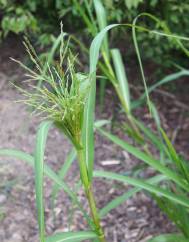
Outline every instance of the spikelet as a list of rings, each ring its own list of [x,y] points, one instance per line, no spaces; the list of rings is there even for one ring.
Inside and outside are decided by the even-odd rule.
[[[80,145],[79,143],[82,127],[85,103],[90,87],[90,78],[86,75],[76,72],[75,69],[76,56],[74,56],[68,47],[68,43],[64,44],[62,34],[62,39],[60,47],[60,63],[55,65],[47,63],[43,65],[40,61],[35,51],[27,39],[24,44],[32,62],[33,62],[35,66],[34,70],[27,67],[22,63],[16,60],[14,60],[22,66],[27,72],[26,76],[32,91],[28,91],[19,87],[16,87],[20,90],[24,97],[21,101],[33,108],[33,114],[39,115],[46,119],[52,120],[68,137],[76,146]],[[36,83],[40,83],[40,85],[36,85]]]

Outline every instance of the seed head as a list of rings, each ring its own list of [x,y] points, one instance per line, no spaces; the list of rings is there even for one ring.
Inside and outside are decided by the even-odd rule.
[[[33,113],[41,116],[45,119],[52,120],[68,137],[75,145],[80,145],[79,143],[83,121],[84,109],[89,87],[89,76],[76,72],[75,68],[76,58],[72,53],[68,47],[68,42],[65,46],[61,41],[60,54],[60,62],[55,64],[49,63],[42,64],[30,43],[27,40],[25,43],[26,49],[32,61],[35,65],[35,70],[27,68],[22,62],[17,61],[20,65],[26,69],[28,73],[26,75],[28,81],[32,91],[28,91],[18,87],[25,98],[21,101],[33,108]]]

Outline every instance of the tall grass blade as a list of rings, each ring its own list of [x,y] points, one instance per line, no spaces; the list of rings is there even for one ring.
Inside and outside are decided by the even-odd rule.
[[[185,181],[183,179],[170,169],[160,163],[160,161],[156,160],[152,157],[143,152],[115,136],[99,128],[98,130],[99,130],[101,134],[116,144],[121,147],[134,156],[139,159],[143,161],[158,171],[163,174],[168,178],[172,180],[184,189],[184,190],[189,191],[189,187]]]
[[[45,121],[40,124],[37,134],[35,151],[34,151],[35,171],[35,187],[36,201],[38,218],[39,232],[40,236],[40,240],[41,242],[45,242],[45,228],[44,213],[43,194],[43,189],[44,169],[44,156],[46,141],[49,129],[53,123],[49,121]]]
[[[136,31],[136,24],[139,18],[143,16],[149,17],[152,21],[153,20],[160,25],[163,30],[163,33],[162,33],[158,31],[148,31],[151,33],[164,36],[167,38],[169,38],[169,36],[172,40],[177,42],[180,47],[187,56],[189,56],[189,52],[184,46],[181,41],[182,40],[189,40],[186,36],[186,38],[181,36],[179,36],[172,34],[168,27],[165,24],[165,22],[159,20],[159,19],[152,15],[147,13],[140,13],[134,20],[132,26],[132,34],[135,48],[139,64],[142,77],[145,90],[145,97],[147,98],[147,102],[149,109],[149,111],[151,111],[150,107],[150,101],[149,94],[147,86],[146,79],[144,73],[144,69],[142,63],[140,52],[137,40]]]
[[[94,5],[97,18],[98,26],[100,31],[106,27],[107,25],[107,20],[106,11],[103,5],[101,0],[94,0]],[[102,46],[102,54],[105,60],[105,61],[109,61],[110,56],[109,52],[108,39],[108,35],[107,32],[104,38]],[[100,84],[100,104],[102,109],[103,107],[103,105],[105,93],[106,84],[107,80],[102,78],[101,77]]]
[[[97,18],[97,20],[99,28],[100,31],[106,27],[107,25],[107,20],[106,11],[101,1],[102,0],[94,0],[94,5]],[[108,41],[108,37],[107,32],[104,37],[103,43],[102,46],[102,51],[106,53],[107,57],[109,57],[109,52]]]
[[[99,33],[92,42],[92,43],[90,47],[90,55],[89,53],[90,59],[90,71],[91,85],[85,109],[84,117],[83,134],[83,141],[85,152],[85,159],[87,163],[89,178],[90,182],[92,179],[93,170],[94,162],[94,131],[93,133],[94,125],[94,115],[95,107],[96,87],[96,72],[97,64],[99,56],[100,49],[103,39],[106,34],[107,31],[116,26],[118,25],[116,24],[113,25],[109,25]]]
[[[94,171],[94,176],[97,177],[103,177],[108,179],[126,183],[143,189],[149,192],[161,197],[162,196],[169,199],[173,202],[177,203],[186,207],[189,208],[189,201],[188,197],[180,195],[177,195],[161,188],[160,188],[148,183],[145,181],[133,178],[127,176],[121,175],[115,173],[103,171]]]
[[[32,156],[29,154],[25,153],[25,152],[14,149],[0,149],[0,156],[2,156],[13,157],[27,162],[29,165],[34,166],[34,160],[33,156]]]
[[[188,239],[184,237],[185,236],[178,234],[174,234],[174,233],[172,234],[166,234],[158,236],[147,241],[148,242],[188,242]]]
[[[150,101],[151,111],[152,116],[155,122],[158,132],[160,132],[161,124],[161,122],[158,111],[154,103]]]
[[[114,209],[131,197],[138,192],[139,192],[143,189],[142,188],[137,188],[139,187],[131,189],[130,190],[122,195],[117,197],[110,202],[104,207],[101,209],[99,213],[101,217],[105,216],[105,215],[113,209]],[[153,184],[158,183],[166,179],[166,177],[161,175],[158,175],[154,177],[147,180],[148,183]]]
[[[24,152],[18,150],[10,149],[0,149],[0,156],[9,156],[28,162],[26,163],[33,167],[34,167],[34,157]],[[58,176],[48,165],[44,164],[44,171],[45,175],[51,179],[54,182],[61,188],[63,188],[63,189],[66,193],[72,197],[72,193],[68,186],[61,180]]]
[[[145,12],[140,14],[136,17],[136,19],[135,24],[138,19],[142,17],[147,17],[151,20],[152,20],[161,28],[163,32],[155,31],[156,30],[152,31],[154,34],[158,33],[158,35],[166,36],[167,37],[171,37],[171,41],[172,41],[177,44],[180,48],[185,54],[188,58],[189,56],[189,50],[185,47],[181,41],[182,40],[188,40],[188,38],[187,38],[173,34],[172,33],[168,26],[167,26],[166,22],[159,19],[155,16],[151,14]]]
[[[135,24],[113,24],[109,25],[102,30],[101,31],[93,40],[90,47],[89,58],[90,56],[90,70],[91,86],[85,110],[83,132],[83,141],[85,152],[85,159],[87,163],[89,176],[90,181],[92,178],[94,159],[94,136],[93,132],[94,112],[95,106],[96,86],[96,72],[98,60],[99,56],[100,48],[105,37],[107,32],[108,31],[115,27],[122,26],[131,28],[134,27],[133,30],[133,34],[136,50],[139,52],[138,44],[137,43],[135,30],[138,29],[142,31],[148,32],[152,33],[152,31],[146,28],[139,26],[136,25],[136,19],[134,23]],[[168,37],[180,39],[189,40],[189,38],[186,37],[170,35],[164,34],[165,37]],[[145,78],[143,72],[143,80],[145,87],[146,94],[148,101],[149,107],[150,109],[150,102],[148,94],[147,89]],[[138,53],[139,62],[141,62],[141,66],[140,66],[142,73],[143,71],[142,63],[140,57],[140,53]],[[161,33],[156,31],[154,34],[158,34],[161,35]]]
[[[44,164],[44,174],[52,180],[58,186],[64,190],[67,195],[71,198],[83,214],[89,225],[90,223],[91,225],[91,221],[89,217],[83,208],[76,195],[72,191],[67,184],[63,181],[59,177],[48,165]],[[24,161],[31,166],[34,167],[34,157],[24,152],[18,150],[12,149],[0,149],[0,156],[6,156],[15,157],[16,158]]]
[[[136,24],[138,17],[138,15],[134,20],[133,22],[132,31],[133,40],[134,44],[137,57],[139,64],[140,69],[143,82],[144,87],[147,100],[148,107],[151,114],[150,98],[149,97],[147,85],[146,80],[144,73],[143,65],[142,62],[139,48],[136,35]]]
[[[97,32],[96,25],[92,22],[91,21],[90,17],[88,17],[83,7],[78,1],[79,0],[73,0],[73,3],[80,14],[80,15],[83,19],[83,21],[84,21],[86,25],[88,30],[92,33],[92,34],[94,37]]]
[[[46,238],[46,242],[78,242],[86,240],[91,239],[97,238],[97,236],[94,232],[90,231],[82,231],[80,232],[70,232],[58,233],[52,236]]]
[[[107,31],[108,31],[113,28],[120,25],[121,24],[113,24],[109,25],[99,32],[98,34],[93,40],[90,47],[90,73],[94,73],[96,71],[98,59],[99,57],[100,48],[104,39],[104,38],[106,35]]]
[[[177,227],[179,231],[181,231],[183,235],[187,238],[189,238],[189,225],[188,220],[189,222],[188,210],[186,207],[173,203],[172,201],[162,197],[161,198],[154,195],[154,197],[159,207],[176,226]],[[177,191],[177,188],[174,190]]]
[[[134,120],[137,125],[137,126],[144,134],[155,146],[158,150],[162,150],[163,148],[162,142],[160,141],[158,136],[154,135],[156,134],[154,133],[148,128],[140,121],[136,119],[134,119]]]
[[[59,170],[58,175],[61,180],[65,180],[64,179],[69,169],[73,162],[76,157],[76,153],[75,149],[72,149],[72,150],[68,155],[61,169]],[[52,200],[52,207],[54,207],[54,203],[58,192],[60,190],[60,186],[56,184],[55,184],[52,189],[51,202]]]
[[[162,135],[166,145],[165,150],[168,154],[169,155],[172,162],[174,162],[178,170],[179,171],[180,171],[183,176],[183,178],[184,176],[189,183],[189,168],[186,164],[178,155],[175,149],[170,140],[166,134],[163,129],[160,129]]]
[[[117,49],[112,49],[111,52],[114,65],[118,82],[119,84],[119,90],[121,94],[122,95],[120,95],[123,100],[122,104],[126,110],[129,115],[130,111],[130,94],[128,80],[126,74],[125,69],[122,58],[121,59],[121,54],[119,50]]]
[[[157,88],[163,85],[173,81],[179,79],[180,77],[187,76],[189,75],[189,71],[187,70],[181,70],[181,71],[174,73],[168,75],[154,84],[152,86],[148,87],[148,94],[149,94],[155,90]],[[132,105],[134,106],[131,108],[136,108],[138,106],[142,104],[145,99],[146,95],[146,93],[144,93],[138,100],[133,102]]]

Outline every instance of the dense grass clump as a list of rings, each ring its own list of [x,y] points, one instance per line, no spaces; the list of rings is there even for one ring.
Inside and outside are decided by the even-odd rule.
[[[173,80],[179,76],[188,75],[188,70],[183,70],[178,73],[168,76],[148,89],[136,35],[137,30],[160,37],[172,39],[187,56],[189,52],[181,41],[188,41],[188,37],[182,37],[172,34],[166,29],[160,32],[136,25],[138,17],[145,16],[159,22],[154,16],[144,13],[134,19],[133,24],[114,24],[106,26],[106,16],[102,5],[99,0],[95,0],[95,6],[101,8],[102,15],[97,15],[100,31],[92,41],[89,51],[89,73],[83,73],[77,72],[77,59],[69,48],[69,42],[64,41],[65,34],[61,32],[46,61],[42,63],[31,44],[26,40],[25,47],[34,65],[32,69],[17,61],[27,72],[26,76],[30,87],[29,91],[18,87],[24,97],[23,102],[32,108],[33,113],[40,115],[44,119],[38,129],[35,148],[32,156],[18,150],[0,150],[0,155],[12,155],[26,161],[35,168],[35,188],[40,240],[42,242],[57,242],[82,241],[86,239],[102,242],[106,241],[100,219],[127,199],[143,189],[150,193],[160,207],[176,225],[181,233],[160,236],[151,240],[151,242],[164,241],[168,242],[176,240],[186,242],[189,238],[189,201],[188,197],[189,189],[189,163],[179,156],[163,128],[158,112],[149,95],[156,87]],[[45,232],[45,222],[43,198],[43,187],[44,175],[48,176],[56,184],[56,193],[61,187],[67,193],[73,203],[81,212],[87,223],[86,230],[77,232],[73,231],[47,236]],[[77,184],[81,184],[90,209],[89,213],[84,209],[75,191],[66,184],[61,173],[57,174],[48,166],[44,164],[45,146],[49,129],[53,125],[59,128],[67,137],[72,144],[78,161],[80,178]],[[125,171],[121,173],[94,170],[94,154],[95,150],[94,139],[94,129],[102,135],[144,163],[143,168],[138,170],[138,175],[150,166],[156,175],[149,179],[140,179],[140,176],[128,176]],[[126,117],[126,123],[120,123],[121,130],[132,139],[132,144],[107,131],[103,125],[110,122],[106,121],[95,123],[96,73],[98,69],[102,72],[101,80],[108,80],[112,83],[119,98],[122,110]],[[132,100],[129,84],[120,51],[116,49],[110,50],[108,43],[108,31],[118,27],[132,28],[133,39],[145,92],[139,100]],[[109,202],[98,212],[93,191],[93,177],[104,178],[129,184],[135,187],[134,188]],[[156,130],[149,129],[135,116],[133,110],[139,106],[147,104],[151,117],[155,124]],[[61,171],[65,175],[74,159],[73,151],[67,160],[66,159]],[[53,61],[54,52],[59,46],[59,63]],[[151,148],[157,151],[155,155],[151,152]],[[178,211],[175,215],[174,211]]]

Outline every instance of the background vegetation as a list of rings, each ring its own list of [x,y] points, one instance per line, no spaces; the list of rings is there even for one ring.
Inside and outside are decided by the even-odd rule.
[[[24,1],[12,0],[1,0],[0,3],[1,29],[1,40],[3,41],[10,32],[29,35],[37,46],[44,47],[53,43],[59,32],[59,24],[62,19],[64,26],[64,32],[79,34],[79,38],[93,39],[87,34],[92,31],[86,23],[89,8],[92,16],[95,12],[93,1],[89,0],[48,0],[28,0]],[[152,14],[161,19],[163,24],[173,30],[175,34],[181,34],[186,36],[189,34],[189,30],[187,27],[189,23],[188,14],[189,8],[189,4],[187,0],[182,1],[181,5],[179,1],[173,0],[168,0],[164,1],[160,0],[151,0],[147,1],[141,0],[122,0],[118,1],[112,0],[105,0],[103,3],[107,13],[107,20],[108,24],[115,23],[126,23],[131,22],[140,12],[147,12]],[[141,33],[139,37],[139,40],[142,45],[143,54],[144,58],[149,58],[162,65],[162,56],[164,60],[163,65],[170,66],[175,56],[182,58],[183,54],[177,51],[178,47],[176,43],[172,41],[163,40],[158,36],[151,36]],[[155,28],[159,28],[158,23],[153,23],[150,19],[142,18],[139,20],[146,26]],[[122,30],[118,29],[114,37],[114,41],[118,41],[118,37],[121,37]]]
[[[186,14],[189,6],[187,3],[179,4],[175,1],[158,1],[152,0],[147,3],[141,0],[131,1],[107,1],[103,3],[99,0],[89,1],[17,1],[13,2],[1,1],[2,17],[1,26],[2,30],[1,35],[3,42],[10,32],[27,35],[38,48],[43,50],[42,60],[26,37],[24,44],[32,64],[31,68],[19,61],[13,59],[27,71],[28,81],[33,83],[28,91],[17,86],[25,98],[23,102],[45,119],[39,126],[33,155],[17,150],[0,149],[0,155],[5,156],[12,156],[21,159],[34,166],[35,176],[35,189],[40,241],[45,242],[70,241],[76,238],[78,242],[88,238],[94,241],[106,242],[106,237],[101,226],[100,219],[110,211],[141,190],[145,190],[152,196],[161,209],[177,227],[176,233],[153,238],[148,242],[181,240],[185,242],[189,239],[188,227],[189,215],[188,216],[189,168],[188,162],[175,149],[162,124],[158,111],[151,97],[150,93],[163,84],[173,81],[182,76],[189,76],[189,71],[184,68],[185,62],[189,56],[187,30],[183,31],[183,27],[189,25]],[[54,181],[55,185],[51,200],[54,200],[61,187],[71,199],[73,204],[80,210],[87,223],[86,231],[70,232],[47,236],[45,228],[45,216],[43,186],[45,175]],[[119,173],[107,171],[95,170],[94,161],[95,146],[94,141],[94,130],[143,163],[136,173],[131,170],[129,176],[124,172]],[[110,120],[95,120],[96,79],[100,81],[100,98],[103,102],[107,79],[111,83],[119,100],[120,110],[125,119],[118,121],[121,133],[127,136],[129,140],[121,139],[110,125]],[[49,166],[44,164],[44,156],[47,137],[49,130],[52,124],[67,137],[74,148],[57,175]],[[93,180],[96,176],[129,184],[136,187],[108,202],[102,209],[98,211],[93,190]],[[128,52],[131,64],[133,54],[137,57],[137,67],[142,79],[144,92],[138,99],[130,95],[130,82],[128,78],[122,49],[123,41],[129,46],[133,40],[133,47]],[[73,161],[77,156],[80,178],[77,184],[81,184],[90,209],[90,213],[84,209],[75,191],[67,185],[63,178]],[[142,58],[159,66],[168,67],[175,72],[166,76],[161,80],[148,87],[143,67]],[[155,128],[149,128],[141,120],[135,111],[145,104]],[[156,174],[149,179],[141,179],[140,174],[150,167]],[[72,51],[77,49],[84,54],[82,59],[77,57]],[[57,36],[59,23],[61,20],[61,33]],[[128,30],[126,35],[124,29]],[[115,48],[115,44],[120,48]]]

